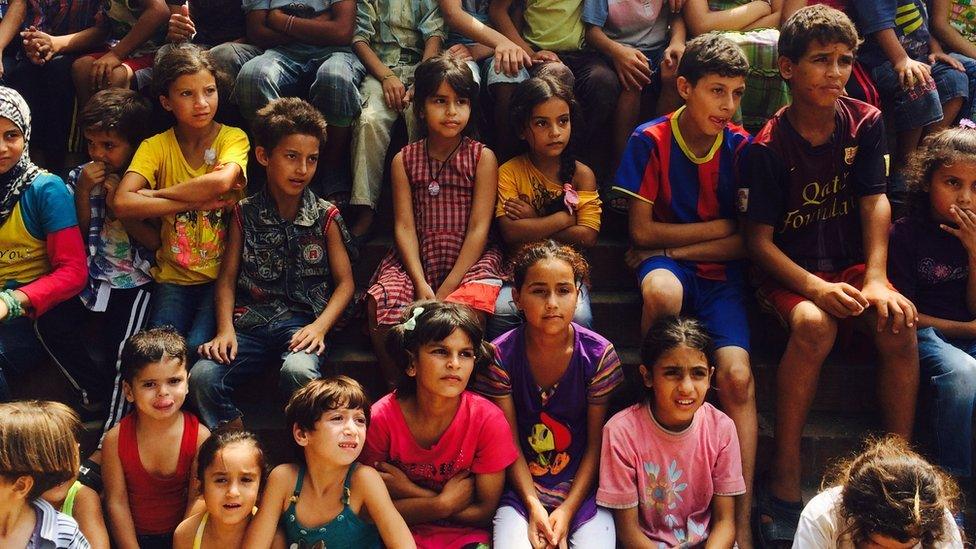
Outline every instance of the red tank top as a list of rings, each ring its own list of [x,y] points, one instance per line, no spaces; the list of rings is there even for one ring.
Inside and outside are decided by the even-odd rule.
[[[183,518],[186,508],[191,465],[196,453],[199,421],[193,414],[183,411],[184,425],[176,473],[166,477],[155,476],[146,471],[140,458],[136,434],[134,413],[127,415],[120,423],[118,451],[125,478],[129,506],[137,535],[169,534],[173,532]]]

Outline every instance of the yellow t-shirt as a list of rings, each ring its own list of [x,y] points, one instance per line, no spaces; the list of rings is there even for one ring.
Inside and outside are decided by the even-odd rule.
[[[506,200],[523,195],[529,198],[529,201],[537,211],[542,211],[550,202],[563,194],[562,185],[550,180],[531,163],[527,156],[523,155],[506,162],[499,169],[499,178],[497,190],[496,218],[505,216],[503,205]],[[594,229],[599,232],[601,224],[602,203],[596,190],[591,191],[577,191],[580,199],[577,214],[577,224]]]
[[[231,216],[228,210],[188,211],[162,217],[161,236],[162,245],[156,253],[156,265],[151,271],[156,282],[191,285],[209,282],[216,279],[222,254],[226,232]],[[206,163],[197,168],[190,167],[183,155],[172,128],[143,141],[136,152],[128,169],[145,177],[152,189],[168,188],[207,173],[217,164],[237,163],[245,173],[250,142],[241,129],[223,125],[212,145],[216,160],[211,164]]]
[[[523,34],[525,39],[537,48],[556,52],[565,51],[577,51],[582,48],[584,41],[584,26],[581,16],[582,12],[583,0],[530,0],[525,3],[523,14],[524,23]]]

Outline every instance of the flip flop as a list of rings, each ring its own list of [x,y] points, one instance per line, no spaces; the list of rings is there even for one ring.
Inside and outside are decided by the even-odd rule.
[[[760,546],[770,548],[793,542],[803,506],[802,501],[792,502],[783,501],[770,494],[764,487],[757,495],[757,511],[754,516],[756,523]],[[769,517],[771,521],[764,521],[763,517]]]

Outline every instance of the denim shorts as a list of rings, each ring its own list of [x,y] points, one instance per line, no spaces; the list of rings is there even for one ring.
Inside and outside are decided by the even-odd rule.
[[[976,60],[956,54],[950,54],[966,66],[966,72],[959,71],[942,62],[937,63],[931,67],[931,80],[908,89],[904,89],[899,82],[898,75],[889,61],[872,68],[871,76],[886,106],[892,106],[895,131],[899,132],[926,126],[939,121],[943,118],[942,104],[958,97],[969,98],[971,93],[970,88],[970,77],[976,77]]]
[[[723,281],[706,279],[697,275],[693,263],[679,262],[666,256],[653,256],[643,261],[637,268],[639,285],[650,272],[660,269],[667,270],[677,278],[683,289],[682,314],[689,314],[699,319],[712,337],[715,349],[731,346],[739,347],[749,352],[750,339],[745,306],[746,295],[743,282],[734,280]]]

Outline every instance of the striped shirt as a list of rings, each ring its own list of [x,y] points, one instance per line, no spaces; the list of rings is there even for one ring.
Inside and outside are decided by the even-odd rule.
[[[50,503],[38,497],[31,504],[36,512],[37,524],[35,531],[25,549],[90,549],[90,545],[80,530],[76,521],[72,518],[57,511]]]

